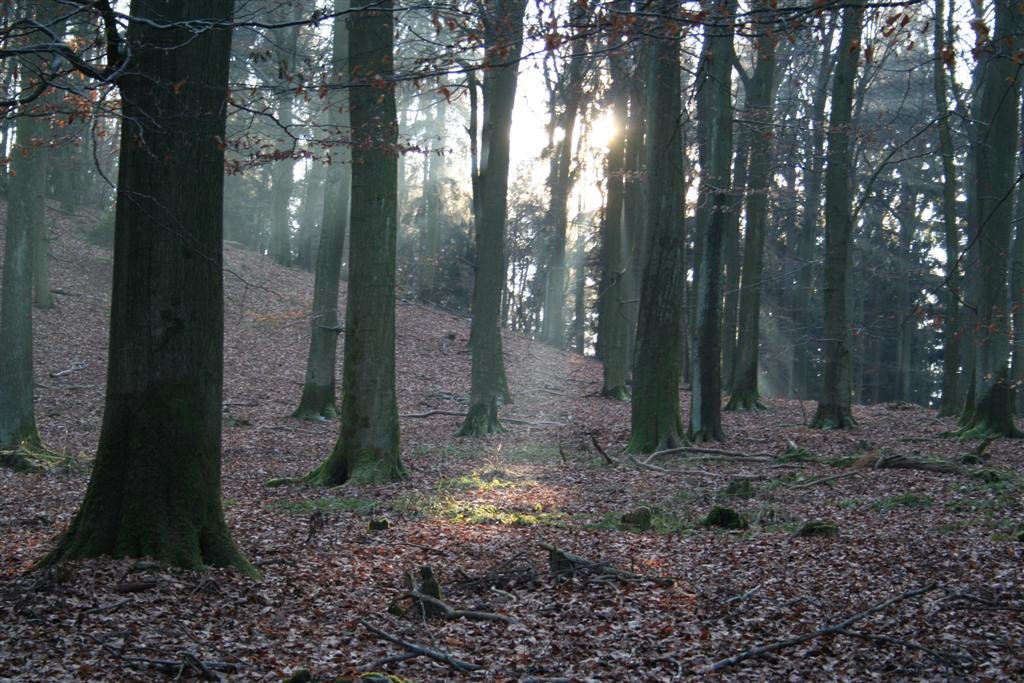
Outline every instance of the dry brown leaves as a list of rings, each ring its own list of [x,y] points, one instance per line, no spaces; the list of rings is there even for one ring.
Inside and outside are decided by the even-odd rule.
[[[457,416],[402,420],[403,457],[411,479],[386,486],[316,490],[300,487],[266,488],[266,480],[310,471],[332,447],[338,425],[290,419],[303,379],[312,276],[273,266],[257,254],[227,247],[224,501],[235,538],[265,576],[258,584],[221,569],[204,574],[139,565],[135,560],[91,560],[46,573],[28,571],[68,522],[87,484],[85,473],[16,474],[0,469],[0,675],[29,680],[152,680],[176,675],[151,663],[199,661],[235,665],[237,680],[277,680],[300,666],[326,678],[378,667],[417,680],[469,679],[675,680],[698,676],[708,664],[748,648],[808,633],[914,588],[938,582],[940,590],[895,605],[851,626],[848,633],[818,638],[714,673],[727,680],[907,678],[1018,679],[1024,676],[1024,576],[1021,544],[1008,539],[1023,521],[1021,443],[995,441],[985,467],[1002,471],[1007,481],[986,484],[967,474],[865,469],[858,475],[800,489],[799,484],[846,471],[828,462],[871,447],[955,460],[974,446],[936,436],[953,425],[921,409],[857,408],[858,430],[828,434],[799,426],[813,405],[773,399],[768,412],[725,415],[729,450],[783,454],[790,439],[816,456],[812,461],[778,462],[682,455],[658,460],[667,473],[604,465],[590,445],[592,437],[614,455],[628,439],[629,406],[600,398],[600,365],[509,334],[504,341],[514,400],[501,414],[529,420],[565,423],[565,428],[510,425],[508,434],[488,439],[456,439]],[[47,445],[53,450],[87,456],[95,446],[102,412],[110,254],[82,242],[70,219],[55,221],[54,286],[62,291],[55,311],[36,313],[38,417]],[[467,320],[405,301],[398,312],[398,388],[401,413],[465,409],[469,371]],[[431,564],[452,606],[506,614],[512,624],[395,617],[385,609],[404,588],[403,574]],[[544,543],[650,577],[673,578],[672,584],[589,575],[551,576]],[[359,626],[360,618],[413,642],[486,667],[467,675],[422,658],[378,664],[402,651]],[[702,529],[701,516],[716,502],[733,506],[753,522],[746,532]],[[656,531],[636,534],[611,528],[622,513],[643,504],[657,511]],[[799,538],[792,533],[801,522],[834,519],[839,538]],[[724,499],[722,489],[734,477],[750,477],[756,494],[751,499]],[[391,528],[370,533],[367,521],[388,516]],[[323,512],[314,534],[308,532],[312,510]],[[125,591],[125,583],[144,581],[142,590]]]

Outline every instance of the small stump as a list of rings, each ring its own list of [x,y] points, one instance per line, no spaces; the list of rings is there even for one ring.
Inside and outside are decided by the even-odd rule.
[[[747,519],[742,515],[734,510],[724,507],[717,506],[711,509],[702,524],[708,527],[716,527],[726,529],[746,529],[749,525]]]
[[[753,485],[749,479],[732,479],[723,491],[724,495],[731,497],[748,499],[754,497]]]
[[[826,520],[807,521],[795,534],[802,537],[821,537],[832,538],[838,536],[838,526],[834,521]]]
[[[377,518],[369,520],[368,524],[368,531],[381,531],[386,530],[391,527],[390,521],[386,518]]]
[[[623,529],[638,531],[647,531],[651,529],[653,525],[653,512],[650,508],[645,506],[623,514],[620,519],[620,523]]]

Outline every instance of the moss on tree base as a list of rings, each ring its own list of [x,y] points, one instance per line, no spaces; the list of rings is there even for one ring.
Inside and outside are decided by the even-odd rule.
[[[857,425],[857,421],[853,418],[851,410],[847,407],[831,404],[819,404],[810,426],[813,428],[830,430],[835,429],[851,429]]]
[[[348,448],[340,441],[330,456],[319,466],[303,478],[303,482],[311,486],[330,487],[346,484],[353,484],[357,485],[386,483],[406,479],[407,475],[402,464],[397,450],[366,448]]]
[[[602,389],[601,395],[605,397],[620,401],[627,401],[631,400],[631,393],[627,386],[617,386],[615,387]]]
[[[741,412],[748,411],[760,411],[767,410],[767,407],[760,401],[760,397],[757,391],[748,391],[737,388],[732,394],[724,410]]]
[[[335,403],[334,387],[319,386],[311,383],[305,383],[299,405],[291,416],[296,418],[313,421],[319,421],[333,419],[338,415]]]
[[[506,432],[498,419],[496,402],[492,400],[491,402],[474,404],[470,409],[462,425],[458,431],[456,436],[480,436]]]

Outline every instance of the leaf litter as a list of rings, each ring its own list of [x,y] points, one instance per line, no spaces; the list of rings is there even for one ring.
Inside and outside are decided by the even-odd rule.
[[[70,218],[56,217],[52,245],[56,310],[35,312],[37,415],[45,444],[70,463],[38,474],[0,470],[0,676],[23,680],[281,680],[303,668],[317,681],[377,670],[416,680],[681,680],[702,677],[742,680],[907,679],[1018,680],[1024,677],[1024,541],[1024,444],[997,439],[955,473],[854,466],[873,453],[958,463],[979,444],[937,437],[956,425],[920,407],[857,406],[857,430],[825,433],[802,426],[813,404],[769,399],[767,412],[724,414],[728,452],[778,455],[752,458],[686,452],[657,457],[644,469],[618,456],[629,437],[629,405],[600,397],[600,364],[506,332],[504,342],[513,402],[500,415],[521,420],[499,436],[456,439],[459,416],[403,417],[402,456],[410,476],[404,483],[329,489],[265,485],[269,479],[306,474],[327,455],[337,436],[337,423],[291,419],[303,381],[312,276],[227,244],[223,499],[233,536],[264,577],[257,583],[220,568],[199,574],[132,559],[93,559],[42,571],[30,570],[69,522],[86,487],[88,470],[70,464],[92,457],[102,417],[111,254],[82,240]],[[469,388],[468,319],[403,299],[398,306],[397,362],[399,413],[463,412]],[[420,567],[432,567],[451,609],[500,615],[502,622],[430,616],[406,595]],[[751,522],[746,530],[707,529],[700,521],[716,505],[732,508]],[[468,673],[385,639],[370,628],[478,668]],[[591,563],[553,573],[547,545]],[[650,510],[651,530],[631,532],[621,516],[642,507]],[[834,523],[838,535],[808,538],[795,533],[807,522]],[[373,519],[387,519],[386,529],[369,530]],[[796,446],[801,457],[781,457]]]

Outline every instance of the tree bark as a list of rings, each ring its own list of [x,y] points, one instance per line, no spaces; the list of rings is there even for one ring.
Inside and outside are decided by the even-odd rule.
[[[330,456],[307,478],[311,483],[328,486],[351,482],[356,484],[397,480],[406,476],[400,458],[398,417],[395,384],[395,304],[398,158],[398,125],[393,83],[394,6],[392,0],[367,2],[351,16],[348,56],[352,137],[351,265],[346,304],[344,360],[340,436]]]
[[[675,35],[652,35],[644,47],[646,90],[647,133],[645,142],[646,194],[645,237],[648,243],[642,248],[647,257],[642,276],[636,344],[629,452],[646,452],[678,447],[684,442],[679,406],[679,385],[682,327],[682,286],[685,278],[683,212],[682,137],[679,122],[681,110],[680,49]],[[671,18],[677,11],[677,6],[669,0],[661,0],[658,11]],[[650,31],[666,31],[663,25]]]
[[[606,158],[606,200],[601,229],[601,283],[599,293],[599,347],[603,369],[602,395],[619,400],[629,400],[629,307],[626,301],[630,296],[625,278],[626,272],[630,267],[623,221],[625,142],[625,126],[627,117],[628,97],[624,58],[613,49],[608,56],[612,78],[609,97],[613,118],[620,130],[609,143]],[[619,12],[628,9],[628,0],[619,0],[615,6]],[[610,46],[618,47],[618,34],[613,31],[609,37]]]
[[[285,149],[281,153],[287,155],[274,161],[272,176],[272,198],[271,257],[278,265],[291,266],[293,260],[292,247],[290,203],[294,186],[294,173],[295,159],[290,155],[294,143],[288,132],[293,123],[294,109],[294,93],[291,81],[291,72],[296,66],[299,26],[289,26],[274,31],[275,53],[279,70],[277,124],[285,129],[286,137],[283,141]],[[284,8],[278,19],[289,22],[298,12],[298,5]]]
[[[849,323],[850,293],[848,275],[851,269],[852,251],[852,229],[850,191],[855,163],[851,154],[853,90],[858,68],[864,10],[864,0],[856,0],[843,9],[841,34],[832,92],[828,136],[828,152],[825,182],[825,204],[824,365],[821,393],[812,425],[819,428],[849,428],[855,424],[851,406],[851,364],[852,336]]]
[[[1016,4],[1011,0],[995,0],[995,28],[992,39],[979,47],[980,60],[984,65],[978,104],[976,110],[977,170],[970,187],[976,198],[978,212],[971,218],[978,221],[970,256],[976,259],[977,279],[974,291],[978,322],[974,329],[975,365],[973,380],[975,395],[974,409],[968,415],[961,436],[977,437],[995,434],[1014,437],[1022,435],[1013,421],[1014,389],[1010,381],[1010,339],[1011,321],[1007,280],[1011,242],[1012,208],[1011,196],[1015,185],[1014,163],[1018,146],[1007,143],[1018,138],[1020,87],[1016,60],[1023,20]]]
[[[742,286],[740,295],[739,332],[732,392],[727,410],[752,410],[764,407],[759,402],[758,378],[759,329],[765,236],[768,211],[768,199],[772,176],[775,77],[777,72],[774,37],[766,34],[755,41],[757,58],[747,112],[753,127],[746,198],[746,229],[743,259]],[[763,2],[760,7],[768,9]]]
[[[954,148],[949,119],[944,53],[947,48],[947,39],[944,34],[944,0],[935,0],[935,15],[933,21],[933,50],[934,58],[933,73],[934,95],[938,118],[939,152],[942,158],[942,215],[944,231],[945,268],[944,309],[942,328],[943,350],[942,386],[939,412],[939,416],[951,416],[960,413],[959,386],[960,364],[960,334],[959,323],[960,279],[958,275],[959,243],[958,217],[956,209],[957,183]]]
[[[316,260],[309,349],[302,395],[294,416],[309,419],[333,418],[336,414],[336,359],[338,335],[342,331],[338,317],[339,284],[345,238],[349,223],[351,176],[351,149],[347,140],[333,148],[325,185],[323,216]],[[332,42],[332,78],[336,84],[348,83],[348,25],[343,15],[334,19]],[[348,135],[350,124],[347,89],[341,88],[328,95],[328,117],[332,136]],[[341,12],[349,8],[349,0],[335,0],[335,10]]]
[[[502,430],[497,414],[497,399],[508,395],[501,340],[500,321],[501,299],[505,281],[504,267],[505,227],[510,149],[510,130],[522,43],[525,0],[496,0],[484,13],[485,37],[485,61],[489,67],[485,70],[483,85],[483,118],[479,176],[479,212],[476,222],[476,266],[472,302],[471,345],[471,392],[468,414],[458,435],[481,435]]]
[[[691,357],[692,393],[688,437],[695,442],[725,440],[721,419],[721,366],[722,252],[724,227],[728,217],[731,187],[732,131],[731,61],[734,30],[732,19],[736,6],[734,0],[717,0],[711,7],[712,24],[705,24],[705,38],[701,61],[707,76],[702,86],[706,100],[706,166],[703,170],[707,200],[711,202],[710,210],[697,228],[703,233],[700,269],[697,274],[696,328],[696,347]]]
[[[196,19],[230,22],[233,0],[197,0],[169,3],[158,0],[133,0],[127,33],[126,49],[131,65],[120,79],[123,118],[130,123],[122,134],[116,208],[114,262],[106,404],[98,449],[86,495],[67,532],[42,563],[99,555],[150,557],[177,566],[198,569],[206,565],[233,566],[251,575],[256,573],[233,543],[224,520],[220,498],[223,353],[222,211],[225,120],[231,33],[227,28],[188,29],[184,24]]]

